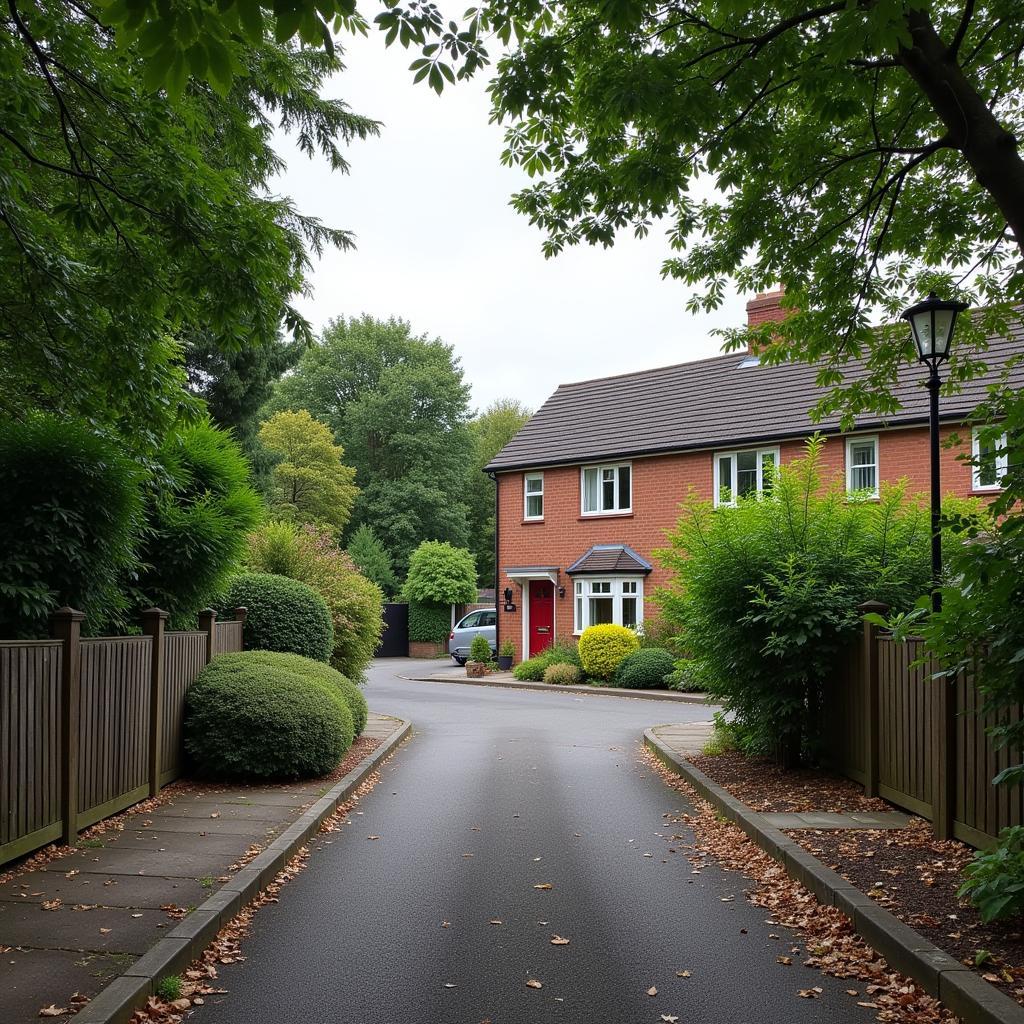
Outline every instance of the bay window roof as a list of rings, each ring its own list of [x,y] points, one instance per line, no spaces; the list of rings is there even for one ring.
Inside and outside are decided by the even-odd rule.
[[[568,575],[600,574],[615,574],[646,575],[652,571],[653,566],[629,546],[622,544],[604,544],[593,546],[566,570]]]

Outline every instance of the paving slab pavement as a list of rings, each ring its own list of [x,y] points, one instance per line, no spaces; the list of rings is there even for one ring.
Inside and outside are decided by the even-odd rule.
[[[26,1024],[37,1021],[40,1009],[51,1004],[67,1007],[72,992],[93,996],[174,928],[179,920],[212,896],[231,877],[230,868],[256,844],[263,846],[287,830],[303,809],[316,802],[330,786],[316,780],[274,787],[169,787],[170,802],[145,813],[129,811],[123,827],[80,842],[79,850],[0,883],[0,1021],[4,1024]],[[396,719],[372,714],[363,735],[381,740],[395,731]]]

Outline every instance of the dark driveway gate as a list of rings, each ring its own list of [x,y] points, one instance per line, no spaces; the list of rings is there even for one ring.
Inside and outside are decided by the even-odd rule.
[[[407,657],[409,652],[408,605],[404,603],[385,603],[383,611],[384,625],[384,631],[379,645],[375,653],[375,657]]]

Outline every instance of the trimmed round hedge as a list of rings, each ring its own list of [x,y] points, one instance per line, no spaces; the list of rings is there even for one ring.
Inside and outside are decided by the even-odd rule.
[[[294,779],[324,775],[339,765],[354,736],[352,716],[342,694],[313,677],[260,662],[258,653],[219,655],[202,671],[187,692],[185,704],[184,743],[192,770],[199,776],[221,780]]]
[[[602,624],[589,627],[581,634],[578,646],[582,667],[587,676],[606,680],[611,678],[622,661],[640,647],[639,639],[634,631],[622,626],[611,624]]]
[[[331,666],[293,654],[264,651],[243,652],[243,657],[250,657],[253,662],[302,674],[311,680],[325,685],[341,694],[347,705],[353,721],[354,735],[358,737],[365,729],[368,713],[367,701],[358,686]],[[226,659],[240,655],[225,655]]]
[[[667,678],[675,669],[675,660],[671,653],[663,649],[655,648],[643,648],[628,656],[621,662],[615,674],[615,682],[619,687],[644,689],[665,687]]]
[[[231,579],[221,603],[227,610],[244,605],[248,610],[244,626],[244,644],[246,649],[298,654],[325,663],[329,660],[334,644],[334,632],[329,609],[321,595],[309,585],[276,574],[243,572]]]

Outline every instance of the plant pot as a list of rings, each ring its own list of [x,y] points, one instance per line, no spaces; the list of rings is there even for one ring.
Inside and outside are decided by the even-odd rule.
[[[498,671],[509,671],[512,667],[513,659],[512,655],[505,656],[499,655],[497,658]]]
[[[487,673],[487,664],[483,662],[470,661],[466,661],[466,673],[468,678],[477,678],[484,677]]]

